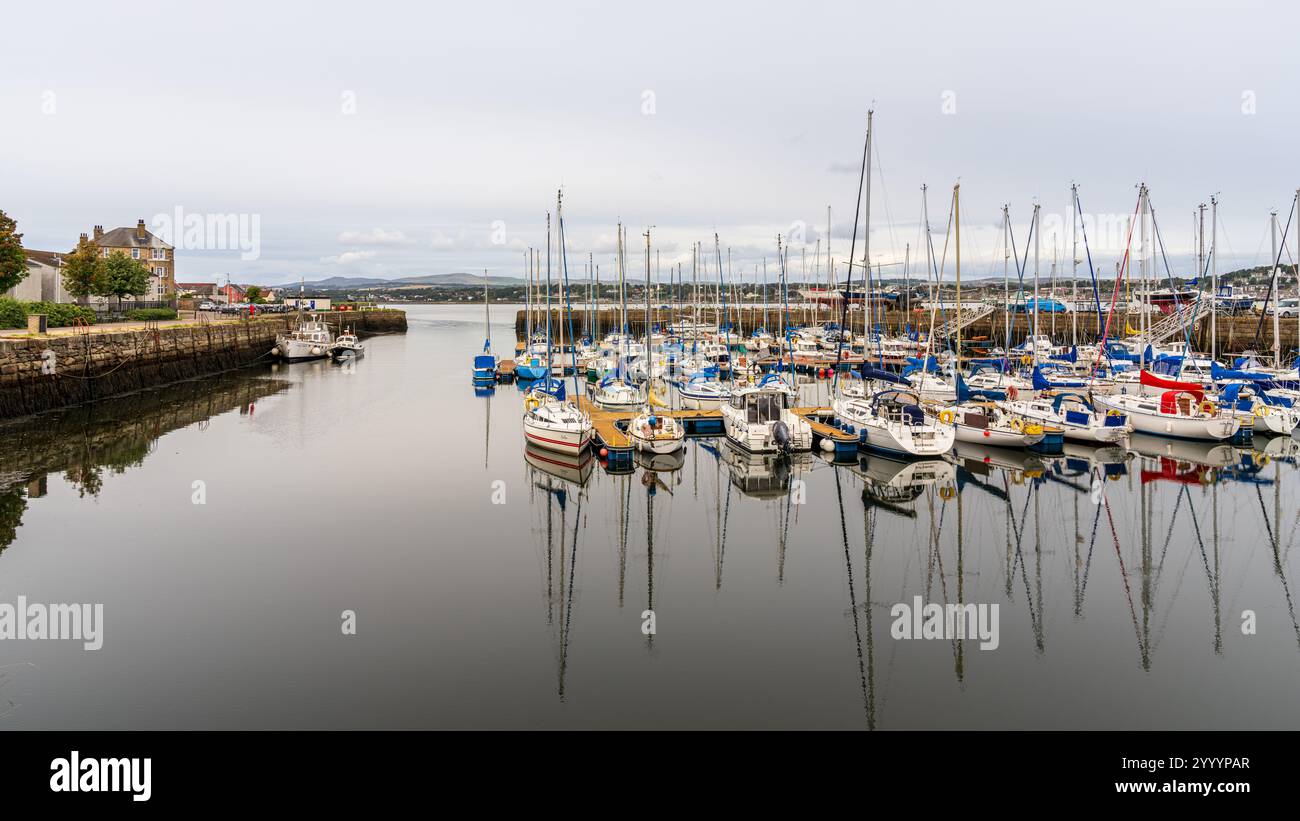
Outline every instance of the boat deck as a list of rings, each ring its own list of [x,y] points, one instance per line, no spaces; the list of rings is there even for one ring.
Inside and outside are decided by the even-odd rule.
[[[826,422],[827,418],[833,418],[834,414],[830,407],[796,407],[790,411],[808,422],[812,430],[814,448],[818,447],[819,442],[830,441],[836,458],[844,458],[856,456],[860,439],[859,434],[847,432]]]

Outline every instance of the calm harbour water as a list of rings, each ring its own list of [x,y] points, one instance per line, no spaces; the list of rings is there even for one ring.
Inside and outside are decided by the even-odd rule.
[[[812,455],[789,469],[740,457],[720,439],[692,440],[678,469],[610,475],[596,462],[568,471],[526,457],[516,385],[477,396],[467,372],[483,337],[482,306],[410,306],[408,334],[374,337],[352,371],[327,362],[265,366],[0,426],[0,601],[104,603],[104,649],[86,652],[78,642],[0,641],[0,728],[1300,728],[1300,667],[1293,550],[1300,511],[1294,442],[1257,440],[1256,450],[1138,440],[1128,453],[1079,451],[1064,459],[965,449],[952,461],[914,466],[869,457],[840,468]],[[892,638],[890,609],[915,598],[999,605],[999,644]],[[514,310],[493,306],[497,353],[512,347]],[[357,635],[341,634],[343,610],[356,611]],[[642,612],[655,610],[656,635],[642,635]],[[1256,634],[1241,631],[1246,610],[1255,613]],[[193,504],[194,482],[204,482],[206,504]]]

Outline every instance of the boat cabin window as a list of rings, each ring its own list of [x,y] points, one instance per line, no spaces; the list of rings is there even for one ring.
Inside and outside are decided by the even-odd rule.
[[[748,397],[747,408],[747,421],[751,423],[765,423],[779,419],[784,406],[785,394],[756,394]]]

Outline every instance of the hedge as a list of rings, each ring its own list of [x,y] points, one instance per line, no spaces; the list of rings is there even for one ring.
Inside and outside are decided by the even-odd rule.
[[[33,314],[46,314],[49,327],[68,326],[74,324],[79,317],[89,324],[95,323],[95,311],[87,307],[62,303],[36,302],[20,302],[11,298],[0,298],[0,328],[26,328],[27,316]]]
[[[176,309],[170,308],[144,308],[140,309],[131,309],[125,312],[128,320],[135,321],[172,320],[177,319],[178,313]]]

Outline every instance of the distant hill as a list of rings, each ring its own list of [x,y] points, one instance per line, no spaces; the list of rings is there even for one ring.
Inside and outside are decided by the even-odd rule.
[[[390,279],[371,277],[357,277],[335,276],[323,279],[306,281],[305,285],[318,288],[339,289],[353,289],[393,287],[420,285],[431,287],[447,286],[452,287],[461,287],[469,285],[482,285],[484,280],[483,275],[464,273],[451,273],[449,274],[414,276]],[[488,286],[520,286],[526,284],[524,279],[512,277],[488,276]],[[283,287],[290,287],[295,283],[286,283]]]

